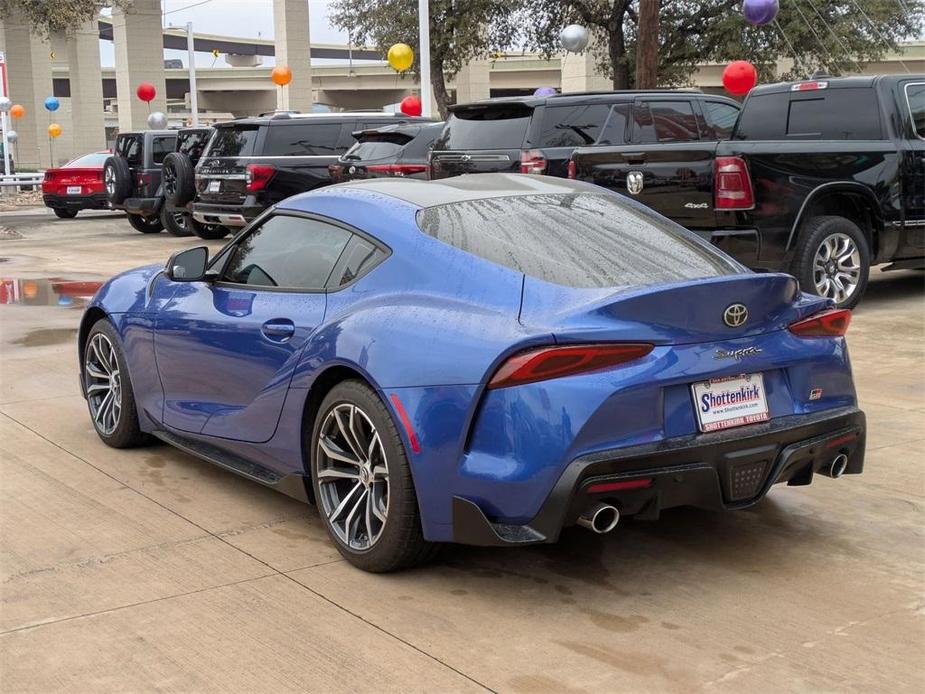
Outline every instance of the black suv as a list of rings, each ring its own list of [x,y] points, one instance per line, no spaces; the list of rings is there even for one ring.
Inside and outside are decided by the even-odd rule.
[[[452,106],[443,134],[435,141],[431,156],[431,178],[436,179],[466,173],[497,172],[517,172],[567,177],[569,158],[576,147],[662,141],[655,124],[660,117],[658,107],[649,108],[649,104],[672,102],[681,112],[664,125],[672,130],[672,141],[700,140],[700,130],[707,129],[720,139],[728,136],[734,125],[740,108],[738,103],[730,99],[689,90],[657,90],[575,93],[542,97],[521,97],[501,98]],[[651,120],[633,125],[633,117],[643,112],[643,105]]]
[[[338,162],[329,167],[332,182],[341,182],[369,178],[392,177],[406,177],[424,179],[429,177],[429,153],[435,140],[441,133],[444,126],[442,122],[391,125],[353,133],[356,143],[339,158]]]
[[[240,119],[218,125],[196,169],[196,196],[192,206],[193,219],[202,224],[215,225],[217,238],[232,228],[243,227],[268,207],[292,195],[331,183],[329,166],[354,143],[353,132],[417,119],[396,114],[370,113],[292,114],[279,112],[270,116]]]
[[[125,210],[130,224],[141,233],[158,233],[164,228],[159,215],[162,200],[160,192],[161,168],[164,158],[176,148],[177,130],[150,130],[146,131],[121,133],[117,136],[112,155],[105,162],[103,168],[103,179],[107,197],[111,208]]]

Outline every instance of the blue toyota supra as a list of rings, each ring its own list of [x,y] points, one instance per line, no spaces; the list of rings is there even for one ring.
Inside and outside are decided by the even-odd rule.
[[[113,448],[139,445],[154,437],[250,479],[316,505],[332,541],[350,562],[371,572],[397,570],[426,560],[442,542],[512,546],[556,542],[563,527],[576,524],[606,534],[624,517],[654,519],[667,508],[741,509],[759,501],[774,484],[809,485],[818,474],[832,478],[863,471],[865,419],[858,407],[844,338],[851,312],[831,309],[831,301],[802,293],[791,275],[753,273],[692,233],[633,201],[589,184],[533,175],[481,174],[434,181],[379,179],[333,186],[290,198],[264,213],[214,255],[201,246],[175,253],[164,266],[145,267],[116,276],[103,286],[83,316],[79,334],[80,381],[97,434]]]

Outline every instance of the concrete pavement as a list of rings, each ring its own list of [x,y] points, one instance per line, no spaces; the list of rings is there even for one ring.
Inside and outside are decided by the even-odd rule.
[[[349,567],[329,542],[312,509],[165,446],[118,452],[98,442],[78,390],[74,335],[91,283],[138,264],[163,262],[170,252],[201,241],[136,233],[119,215],[82,213],[73,221],[28,211],[0,218],[0,256],[0,295],[17,299],[0,312],[0,692],[232,692],[377,691],[638,692],[921,691],[925,685],[925,543],[922,536],[925,499],[925,293],[922,273],[876,274],[848,334],[855,375],[870,429],[866,473],[836,481],[818,478],[811,487],[777,488],[755,508],[725,515],[678,508],[655,523],[627,522],[604,538],[573,528],[558,545],[513,551],[452,547],[433,565],[397,575],[373,576]]]

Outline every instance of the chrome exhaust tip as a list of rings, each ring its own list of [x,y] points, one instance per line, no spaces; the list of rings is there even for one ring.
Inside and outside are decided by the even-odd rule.
[[[828,476],[834,479],[840,478],[845,472],[848,462],[848,457],[844,454],[840,454],[835,457],[828,468]]]
[[[588,529],[598,534],[604,534],[610,532],[617,526],[620,516],[618,509],[612,505],[601,503],[597,503],[585,511],[579,518],[577,522],[580,526]]]

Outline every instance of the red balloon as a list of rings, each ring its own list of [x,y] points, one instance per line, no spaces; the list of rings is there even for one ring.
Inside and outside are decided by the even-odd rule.
[[[407,96],[400,102],[400,109],[402,113],[411,116],[420,116],[422,113],[422,104],[421,99],[417,96]]]
[[[757,70],[750,62],[742,60],[730,62],[723,71],[722,78],[723,84],[727,91],[734,95],[744,95],[757,85],[758,79]]]
[[[141,101],[150,102],[156,97],[156,90],[153,84],[144,82],[137,87],[136,94]]]

